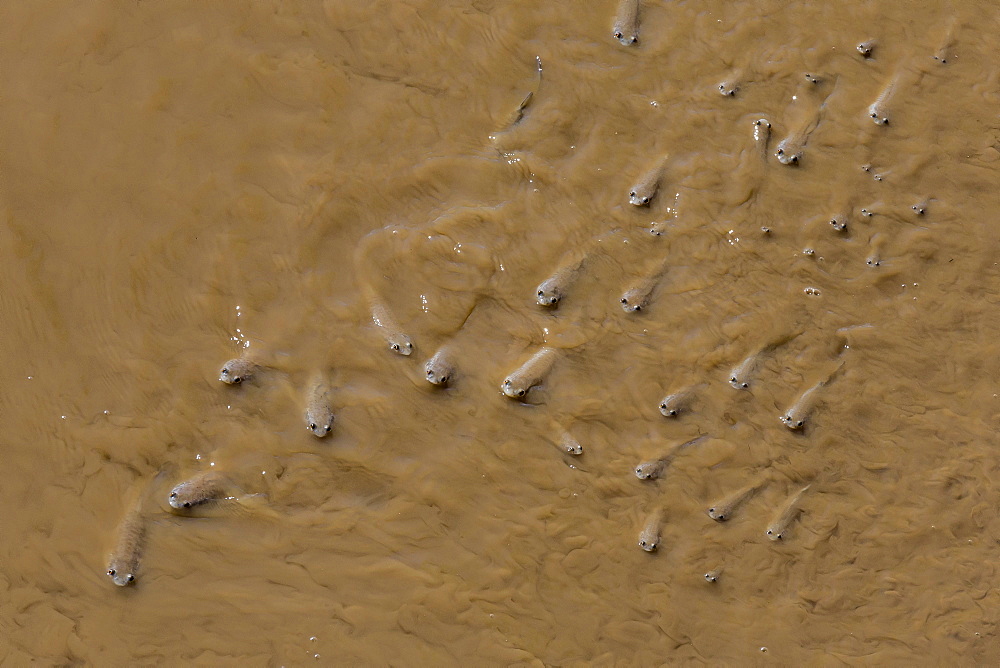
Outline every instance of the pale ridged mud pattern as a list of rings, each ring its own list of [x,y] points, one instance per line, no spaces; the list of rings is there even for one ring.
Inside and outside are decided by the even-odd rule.
[[[996,262],[1000,146],[997,8],[993,2],[639,3],[639,42],[624,47],[611,35],[622,3],[399,0],[395,2],[36,2],[6,2],[0,10],[0,290],[3,444],[0,659],[3,665],[629,665],[996,664],[1000,651],[996,555],[1000,526],[996,433],[1000,423],[1000,271]],[[140,575],[130,587],[115,587],[104,573],[134,489],[169,464],[183,477],[217,469],[253,501],[249,512],[168,513],[166,488],[145,511]],[[501,396],[500,382],[542,347],[560,353],[522,402]],[[302,427],[310,377],[326,373],[335,424],[322,440]],[[538,285],[584,249],[589,254],[556,309],[536,304]],[[641,314],[624,314],[619,297],[662,260],[669,269]],[[844,371],[818,392],[803,429],[790,430],[775,418],[841,363]],[[712,436],[674,458],[658,480],[637,480],[635,466],[698,434]],[[393,354],[372,316],[373,298],[415,348],[410,356]],[[223,361],[245,356],[262,364],[254,380],[232,388],[218,381]],[[669,162],[647,207],[629,204],[630,187],[668,154]],[[431,387],[423,366],[444,345],[455,367],[448,386]],[[721,523],[705,511],[765,475],[768,480]],[[746,392],[729,387],[729,371],[770,342],[800,334],[755,358]],[[810,483],[775,542],[764,533],[789,498]],[[658,404],[683,388],[697,388],[685,411],[666,420]],[[888,124],[876,125],[866,111],[900,72],[905,76],[884,102]],[[657,551],[638,549],[638,534],[662,510]],[[773,155],[788,137],[803,151],[798,166],[783,166]],[[584,453],[567,455],[558,428],[568,429]],[[852,215],[843,231],[829,225],[843,204]],[[753,138],[757,119],[771,123],[769,141]]]

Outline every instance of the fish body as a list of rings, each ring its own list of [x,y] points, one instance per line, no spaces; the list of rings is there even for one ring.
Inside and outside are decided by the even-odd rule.
[[[166,473],[162,468],[155,478],[146,487],[142,494],[135,500],[118,525],[115,545],[109,557],[106,573],[115,585],[122,586],[133,584],[136,580],[146,537],[148,520],[146,510],[151,496]]]
[[[708,435],[701,435],[693,439],[673,446],[667,451],[669,452],[658,458],[639,463],[634,470],[635,476],[641,480],[650,480],[659,478],[677,455],[683,450],[704,440]]]
[[[803,428],[812,410],[816,404],[818,394],[833,378],[843,366],[843,363],[828,376],[803,392],[799,397],[778,419],[791,430],[798,430]]]
[[[258,369],[258,365],[252,360],[246,357],[239,357],[228,361],[221,367],[219,379],[222,383],[230,384],[239,384],[253,378]]]
[[[169,494],[168,503],[173,509],[188,509],[212,501],[216,501],[231,498],[232,483],[226,476],[214,470],[210,470],[198,474],[190,479],[176,485]]]
[[[791,523],[798,515],[802,511],[798,503],[804,493],[808,490],[811,485],[806,485],[780,506],[773,519],[766,529],[765,533],[768,538],[773,541],[777,541],[783,539]]]
[[[622,309],[627,313],[638,313],[648,306],[654,291],[661,281],[668,268],[667,261],[665,257],[655,269],[653,273],[639,278],[623,292],[619,300]]]
[[[665,417],[676,417],[688,410],[694,399],[695,388],[689,387],[672,393],[665,396],[661,401],[659,405],[659,411]]]
[[[562,430],[558,444],[560,449],[566,453],[575,456],[580,456],[584,452],[583,447],[575,437],[571,435],[568,431]]]
[[[649,206],[650,202],[654,199],[659,190],[661,181],[664,174],[667,158],[660,159],[655,166],[642,175],[638,181],[630,188],[629,195],[629,202],[633,205],[639,207]]]
[[[874,102],[869,106],[867,111],[868,115],[876,125],[888,125],[890,121],[889,116],[888,105],[897,88],[901,78],[901,74],[895,74],[883,88]]]
[[[741,506],[766,484],[767,479],[760,479],[745,486],[733,492],[727,496],[714,503],[707,511],[710,518],[719,522],[724,522],[730,519],[738,508]]]
[[[332,429],[334,419],[334,415],[331,407],[329,387],[321,379],[317,378],[310,383],[310,388],[307,393],[305,420],[307,428],[315,437],[322,438],[329,434]]]
[[[648,518],[639,535],[638,544],[640,548],[647,552],[655,552],[658,548],[661,542],[661,529],[662,513],[659,511],[654,511]]]
[[[453,353],[450,346],[446,345],[440,348],[425,364],[425,377],[428,382],[434,385],[441,386],[445,386],[449,384],[455,372],[455,367],[453,359]]]
[[[551,276],[537,286],[536,293],[536,300],[539,305],[547,307],[555,307],[563,299],[582,268],[587,255],[581,253],[573,256],[568,260],[560,265]]]
[[[119,525],[116,545],[109,558],[107,574],[116,586],[127,586],[135,581],[137,574],[146,532],[146,521],[142,513],[141,504],[137,504],[134,508],[130,509]]]
[[[507,397],[517,399],[523,398],[533,386],[540,384],[551,369],[558,355],[558,351],[550,347],[543,347],[533,355],[516,370],[507,376],[501,385],[501,391]]]
[[[639,38],[639,0],[620,0],[617,10],[612,30],[612,35],[618,42],[624,46],[631,46],[637,43]]]
[[[381,330],[390,350],[402,356],[409,356],[412,352],[414,347],[410,338],[404,331],[384,303],[379,299],[373,296],[369,299],[372,320]]]
[[[729,382],[732,387],[736,389],[747,390],[750,386],[753,373],[763,356],[769,353],[785,343],[798,336],[801,332],[782,336],[769,343],[759,350],[746,358],[731,370],[729,376]]]

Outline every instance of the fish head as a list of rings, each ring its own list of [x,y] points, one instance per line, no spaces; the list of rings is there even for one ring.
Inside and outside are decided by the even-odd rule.
[[[244,376],[241,372],[242,362],[238,359],[233,359],[225,363],[220,370],[219,380],[224,383],[229,384],[240,384],[244,381]]]
[[[409,356],[413,350],[413,344],[407,335],[403,334],[395,334],[389,338],[388,344],[391,351],[403,356]]]
[[[129,569],[120,567],[118,564],[111,563],[107,571],[107,574],[116,586],[127,586],[134,583],[135,579],[135,575],[127,570]]]

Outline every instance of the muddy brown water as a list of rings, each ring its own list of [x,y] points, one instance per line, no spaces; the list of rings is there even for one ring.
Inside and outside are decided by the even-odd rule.
[[[846,3],[641,2],[638,45],[622,46],[611,35],[619,2],[331,2],[6,3],[0,7],[0,224],[4,455],[0,484],[0,663],[60,664],[362,665],[989,664],[1000,654],[995,564],[1000,536],[997,448],[1000,299],[996,184],[1000,157],[998,11],[990,2]],[[120,521],[146,495],[146,534],[135,584],[119,588],[104,574]],[[253,499],[173,514],[166,500],[171,486],[213,467]],[[544,345],[558,349],[558,359],[522,403],[500,395],[501,381]],[[334,429],[320,440],[304,428],[305,392],[317,371],[330,379]],[[536,304],[535,287],[581,252],[588,254],[554,310]],[[415,345],[411,356],[394,355],[370,316],[374,295]],[[659,190],[647,209],[629,205],[629,188],[668,155]],[[263,366],[241,387],[218,383],[219,365],[244,352]],[[455,367],[447,388],[426,383],[423,363],[447,343]],[[839,366],[797,431],[778,418]],[[769,480],[721,523],[705,511],[763,475]],[[625,313],[618,301],[628,288],[662,272],[641,312]],[[665,419],[657,407],[665,395],[694,387],[687,412]],[[807,485],[779,542],[764,536],[792,495]],[[658,550],[639,549],[639,535],[655,512],[662,512]],[[772,154],[789,137],[802,151],[798,166],[783,166]],[[638,480],[636,465],[669,455],[659,479]],[[772,124],[766,156],[753,141],[754,120]],[[750,375],[746,391],[727,382],[736,366]],[[583,446],[580,457],[560,449],[566,432]],[[867,114],[875,100],[890,122],[878,126]],[[701,435],[709,437],[675,453],[670,447]],[[871,58],[855,48],[873,39]]]

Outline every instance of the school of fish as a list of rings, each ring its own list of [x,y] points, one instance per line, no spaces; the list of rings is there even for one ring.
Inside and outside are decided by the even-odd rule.
[[[850,82],[803,72],[800,97],[806,102],[790,110],[785,134],[771,150],[772,120],[758,117],[745,131],[756,157],[759,179],[766,179],[768,169],[800,169],[808,160],[809,138],[826,115],[833,89]],[[755,495],[772,485],[786,490],[769,519],[761,519],[761,535],[774,542],[794,538],[794,525],[811,495],[823,494],[823,480],[791,480],[765,467],[757,475],[719,499],[710,500],[705,513],[718,524],[708,526],[707,531],[730,521]],[[649,397],[664,418],[673,420],[697,413],[699,392],[711,384],[727,383],[739,393],[767,380],[758,375],[766,361],[803,332],[793,330],[771,340],[762,340],[723,375],[674,388],[663,398]],[[163,472],[134,495],[119,523],[106,573],[115,585],[126,586],[137,582],[149,518],[162,506],[155,501]],[[189,516],[208,505],[237,503],[265,496],[241,489],[227,472],[208,469],[176,482],[163,499],[171,512]],[[530,296],[525,294],[525,309],[557,309],[567,300],[585,298],[572,290],[599,252],[595,244],[570,249]],[[823,369],[801,369],[805,382],[790,405],[775,417],[787,428],[808,438],[810,416],[822,405],[824,389],[850,371],[849,353],[844,349]],[[525,350],[521,358],[510,360],[511,372],[497,382],[498,400],[526,402],[534,389],[546,384],[552,370],[568,352],[551,344]],[[639,159],[634,181],[622,187],[622,202],[640,212],[655,207],[677,156],[655,155]],[[335,428],[335,390],[328,377],[316,375],[302,391],[302,424],[314,437],[322,439]],[[371,285],[361,285],[361,294],[372,322],[390,352],[409,358],[418,348],[385,301]],[[624,286],[619,301],[624,314],[640,314],[654,305],[657,292],[673,267],[668,253],[655,259],[636,282]],[[896,101],[919,74],[919,69],[905,62],[885,83],[875,101],[857,113],[868,116],[880,132],[891,132]],[[633,473],[638,480],[650,485],[667,475],[673,460],[712,437],[710,426],[700,435],[684,442],[659,444],[650,459],[636,463]],[[234,390],[248,383],[268,383],[270,365],[247,351],[220,366],[217,379]],[[640,44],[641,9],[639,0],[621,0],[613,17],[610,48],[638,48]],[[427,383],[446,389],[460,371],[450,343],[445,343],[422,364]],[[661,527],[669,513],[666,504],[659,500],[640,523],[637,545],[649,554],[662,551]],[[871,211],[846,203],[834,211],[817,212],[830,234],[845,234],[859,217],[872,216]],[[568,428],[557,421],[552,425],[553,443],[567,456],[582,457],[586,450]],[[877,270],[886,260],[883,237],[875,233],[869,239],[869,253],[857,263]],[[537,89],[528,92],[508,119],[508,127],[530,120],[530,106],[539,94]],[[737,71],[716,86],[723,98],[738,98],[746,73]],[[878,43],[868,39],[855,45],[859,59],[871,59]],[[708,563],[704,581],[715,583],[723,571]],[[911,207],[910,215],[924,216],[929,201],[921,199]],[[654,222],[648,232],[659,238],[669,230],[664,222]],[[947,63],[947,44],[931,57],[941,64]],[[366,239],[359,244],[356,262],[366,262]],[[373,238],[393,232],[387,227],[368,236]],[[536,60],[540,84],[543,64]],[[804,248],[803,255],[813,255],[812,248]],[[760,233],[770,235],[770,228],[763,226]]]

